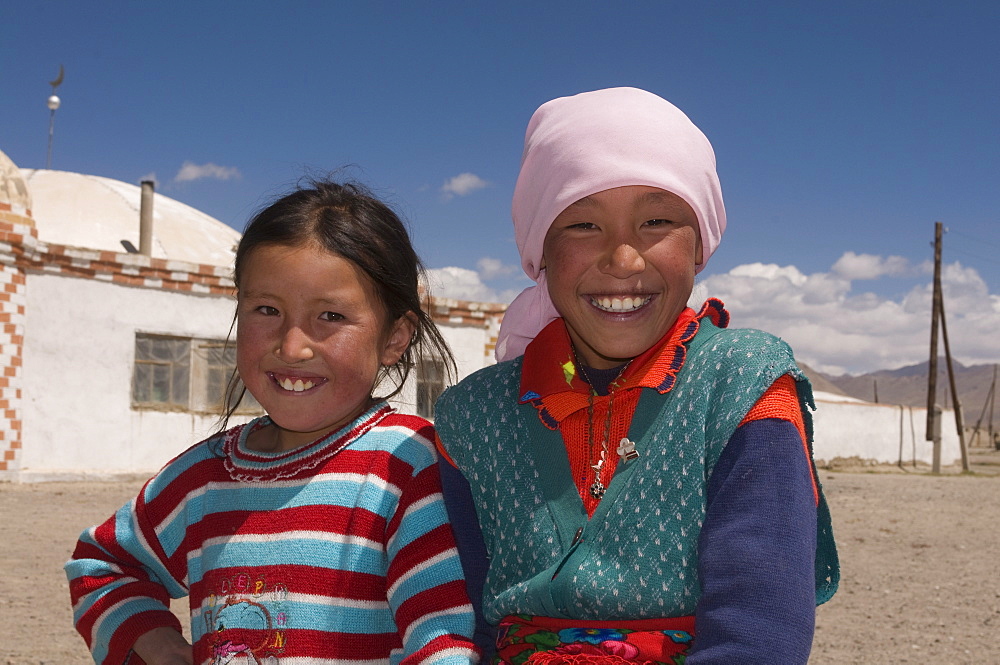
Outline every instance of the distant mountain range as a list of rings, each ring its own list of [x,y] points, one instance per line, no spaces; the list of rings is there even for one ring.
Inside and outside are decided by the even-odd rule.
[[[856,376],[832,376],[824,374],[800,363],[804,373],[809,377],[814,390],[841,394],[871,402],[927,407],[929,362],[892,370],[883,370]],[[988,428],[991,404],[987,403],[992,385],[998,373],[995,365],[977,365],[967,367],[953,361],[956,385],[963,416],[963,424],[971,429],[982,419],[980,427],[984,429]],[[954,408],[945,358],[938,361],[938,374],[936,390],[936,402],[946,409]],[[1000,395],[995,394],[1000,390],[999,385],[993,392],[992,406],[993,430],[1000,429]]]

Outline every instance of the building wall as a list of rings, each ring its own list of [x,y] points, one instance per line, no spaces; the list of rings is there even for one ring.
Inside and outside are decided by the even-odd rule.
[[[25,330],[26,295],[25,278],[26,254],[33,252],[38,240],[29,209],[0,202],[0,476],[18,471],[23,445],[23,385],[23,346]]]
[[[494,362],[492,355],[488,355],[486,351],[492,349],[496,339],[489,328],[484,326],[483,322],[473,323],[443,320],[435,321],[439,329],[449,346],[456,361],[457,372],[456,381],[462,379],[485,366]],[[416,372],[412,372],[402,391],[389,401],[401,412],[417,414],[416,387]]]
[[[933,464],[933,442],[925,440],[927,408],[909,407],[853,401],[838,401],[817,396],[816,402],[817,410],[813,413],[814,433],[814,456],[820,466],[838,459],[855,459],[869,463],[907,464],[918,463]],[[949,410],[942,413],[942,442],[941,463],[946,466],[959,463],[962,457],[955,423],[954,412]]]
[[[30,303],[26,319],[27,340],[24,353],[24,445],[21,474],[57,474],[110,475],[148,472],[213,431],[215,416],[131,408],[131,392],[136,332],[219,339],[227,338],[235,301],[226,296],[200,296],[178,291],[142,288],[52,274],[29,274],[27,284]]]

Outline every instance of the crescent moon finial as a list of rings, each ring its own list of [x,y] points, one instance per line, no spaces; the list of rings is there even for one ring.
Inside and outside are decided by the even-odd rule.
[[[60,64],[59,69],[59,74],[55,80],[49,82],[52,87],[53,93],[54,93],[57,87],[63,82],[64,76],[64,69],[62,64]]]

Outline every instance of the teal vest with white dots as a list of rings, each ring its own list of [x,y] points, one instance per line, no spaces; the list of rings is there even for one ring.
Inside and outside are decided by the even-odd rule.
[[[506,615],[524,614],[573,619],[613,620],[687,616],[693,614],[701,591],[697,574],[697,542],[706,510],[706,484],[719,455],[745,415],[777,378],[788,373],[796,377],[803,402],[811,401],[811,392],[786,343],[768,333],[747,329],[719,329],[703,318],[698,334],[688,345],[688,355],[674,388],[664,395],[644,388],[629,433],[641,457],[619,466],[592,518],[588,519],[571,474],[561,434],[543,427],[534,406],[518,403],[522,358],[485,368],[445,392],[436,407],[436,427],[446,450],[468,479],[491,562],[484,590],[484,615],[494,625]],[[818,525],[817,600],[824,603],[836,588],[836,558],[825,501],[821,499]],[[808,431],[812,434],[808,411],[804,409]]]

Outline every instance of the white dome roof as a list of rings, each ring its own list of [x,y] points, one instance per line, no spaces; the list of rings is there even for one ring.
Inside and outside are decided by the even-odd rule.
[[[49,243],[124,253],[139,247],[140,208],[141,190],[139,186],[103,177],[61,171],[20,169],[30,192],[32,215],[40,241]],[[241,235],[238,231],[191,207],[156,192],[153,204],[153,230],[152,257],[227,267],[232,267],[236,247]]]

